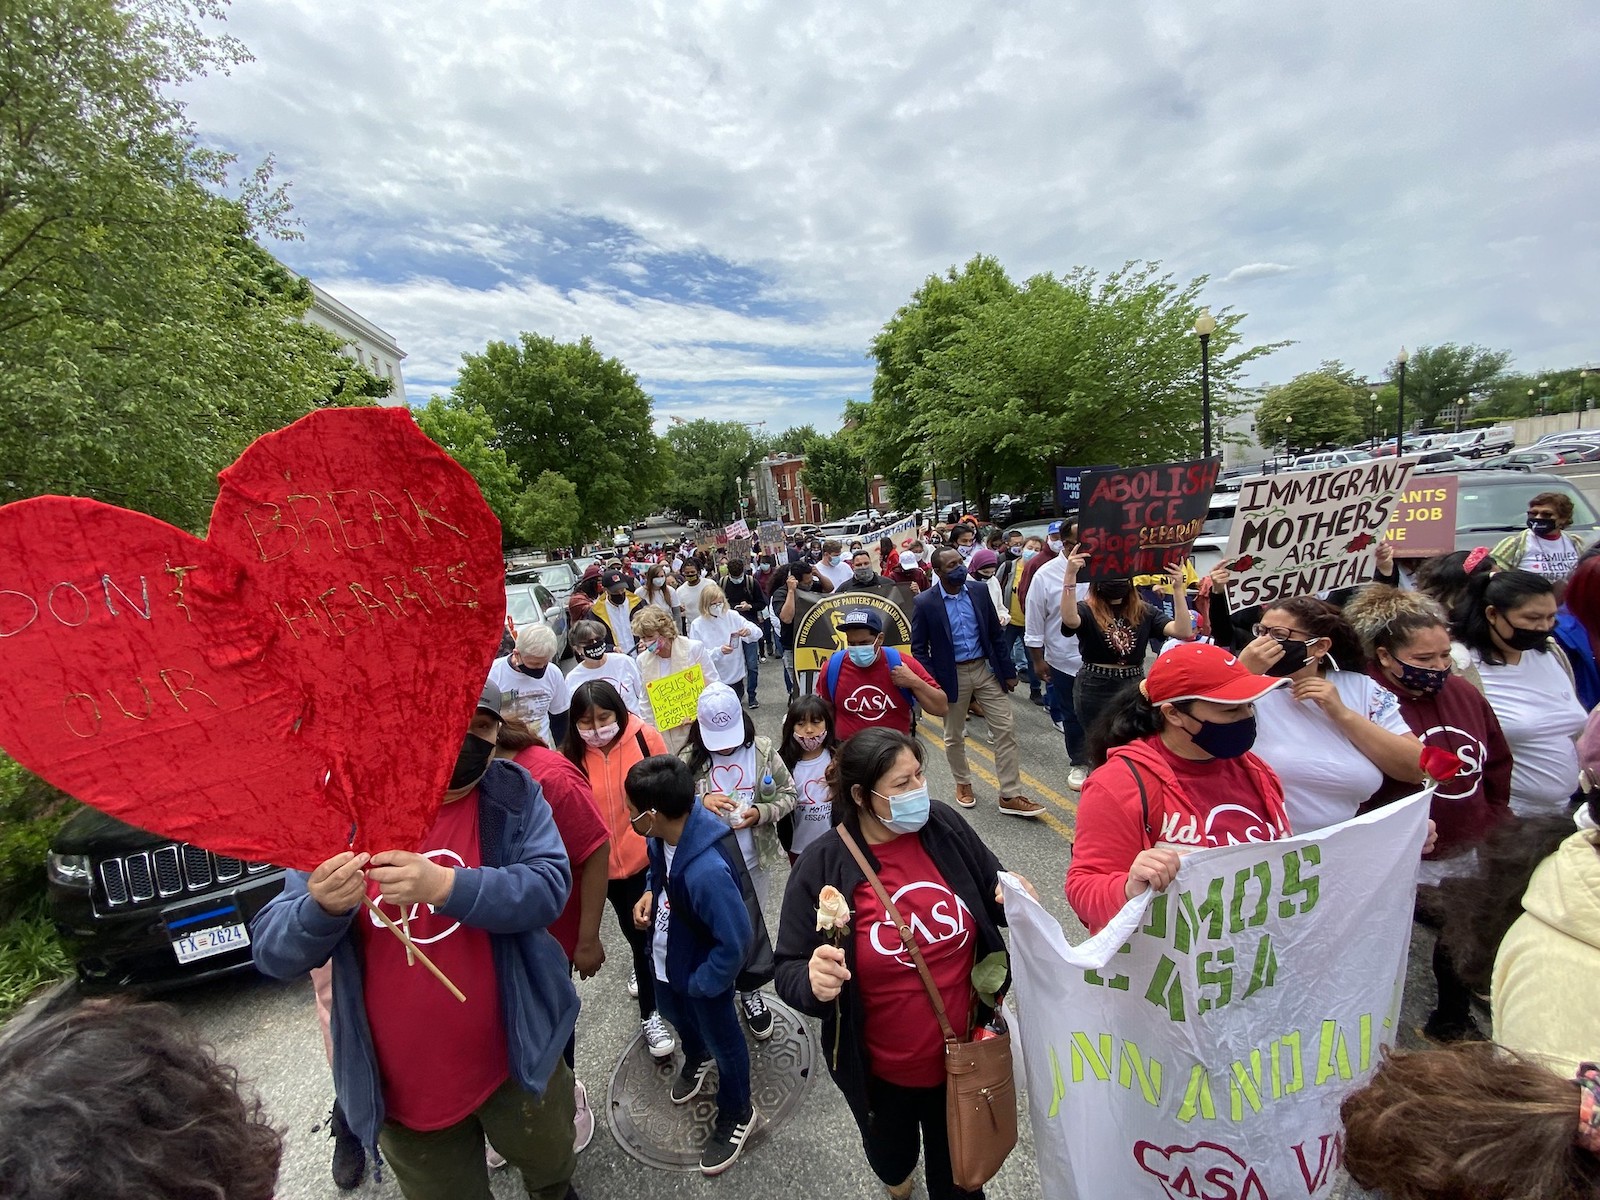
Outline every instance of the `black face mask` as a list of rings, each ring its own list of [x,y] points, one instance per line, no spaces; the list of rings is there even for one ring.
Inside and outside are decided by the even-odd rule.
[[[1127,598],[1133,589],[1130,581],[1111,581],[1094,585],[1096,594],[1102,599],[1110,603],[1119,603]]]
[[[1509,634],[1500,631],[1497,626],[1496,632],[1508,646],[1519,652],[1535,651],[1545,649],[1551,636],[1549,631],[1528,629],[1516,626],[1507,621],[1507,627],[1511,630]]]
[[[1547,537],[1557,530],[1557,521],[1545,518],[1528,518],[1527,523],[1528,528],[1536,534]]]
[[[515,664],[514,670],[536,679],[543,679],[548,668],[548,665],[535,668],[524,663]]]
[[[853,580],[859,583],[866,583],[871,582],[875,574],[874,570],[869,566],[858,567],[853,570]]]
[[[1304,666],[1308,658],[1307,642],[1296,639],[1280,640],[1278,644],[1283,651],[1283,656],[1269,667],[1265,672],[1266,676],[1282,678],[1293,674]]]
[[[597,643],[592,645],[584,647],[581,652],[583,657],[592,661],[600,661],[606,656],[607,650],[604,643]]]
[[[496,748],[495,743],[470,732],[465,738],[448,785],[450,790],[458,790],[472,786],[483,776]]]
[[[625,589],[621,589],[614,591],[607,591],[608,600],[613,604],[621,604],[625,602],[626,593]]]

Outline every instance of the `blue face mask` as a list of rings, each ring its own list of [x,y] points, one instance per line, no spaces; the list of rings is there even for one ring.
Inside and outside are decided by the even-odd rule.
[[[913,790],[885,797],[890,803],[890,815],[889,819],[879,818],[886,829],[895,834],[907,834],[919,831],[927,822],[931,807],[930,795],[927,784]],[[875,791],[874,795],[886,795]]]
[[[1029,562],[1037,555],[1038,551],[1030,548],[1031,549],[1024,549],[1021,553],[1022,561]]]
[[[964,586],[968,578],[968,571],[965,565],[959,565],[946,571],[942,581],[952,589],[959,589]]]
[[[878,651],[876,645],[866,645],[862,646],[852,645],[847,648],[848,657],[853,664],[861,668],[870,667],[876,660]]]

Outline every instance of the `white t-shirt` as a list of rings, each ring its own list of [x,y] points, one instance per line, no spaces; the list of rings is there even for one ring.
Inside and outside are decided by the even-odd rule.
[[[531,676],[513,666],[509,655],[494,662],[488,679],[501,690],[507,704],[506,715],[514,715],[525,721],[548,742],[551,738],[550,715],[568,712],[570,702],[570,690],[560,670],[553,665],[547,666],[541,679]]]
[[[819,559],[815,566],[816,571],[830,582],[835,592],[840,587],[851,580],[853,576],[853,566],[842,557],[837,559],[831,567],[826,564],[825,560]]]
[[[682,609],[686,620],[695,620],[699,615],[700,598],[707,582],[703,575],[695,584],[682,583],[672,590],[675,604]]]
[[[607,597],[605,601],[605,609],[617,651],[628,655],[633,651],[635,644],[635,636],[631,627],[631,606],[627,597],[619,604],[614,603]]]
[[[1579,550],[1573,543],[1572,539],[1563,533],[1554,539],[1546,539],[1530,531],[1524,556],[1520,565],[1522,569],[1556,580],[1568,578],[1576,566],[1579,558]]]
[[[1289,687],[1279,687],[1255,701],[1259,734],[1252,750],[1275,770],[1282,782],[1290,827],[1297,836],[1345,821],[1380,787],[1385,776],[1343,733],[1315,702],[1295,700]],[[1412,733],[1400,712],[1396,695],[1363,673],[1333,669],[1325,676],[1336,688],[1344,705],[1388,732],[1403,735]]]
[[[741,810],[754,803],[760,780],[757,770],[757,753],[753,741],[750,746],[737,746],[726,754],[713,752],[709,756],[710,764],[707,781],[702,787],[702,793],[719,792],[727,795],[739,804]],[[755,870],[758,864],[753,827],[738,829],[735,836],[742,852],[747,870]]]
[[[1550,815],[1564,810],[1578,782],[1579,765],[1574,739],[1582,732],[1587,717],[1555,652],[1524,651],[1518,664],[1497,666],[1477,661],[1485,695],[1498,718],[1513,758],[1509,805],[1518,816]]]
[[[662,889],[655,909],[652,954],[656,979],[662,982],[667,980],[666,960],[667,956],[667,941],[671,908],[666,889]],[[669,879],[676,846],[662,842],[667,872]]]
[[[1076,677],[1083,664],[1079,639],[1064,637],[1061,632],[1061,602],[1067,562],[1058,555],[1039,569],[1030,582],[1024,607],[1025,617],[1024,643],[1028,648],[1043,649],[1045,662],[1054,670]],[[1089,592],[1088,584],[1079,584],[1075,591],[1080,602],[1087,599]]]
[[[584,683],[605,680],[613,683],[631,713],[644,718],[645,693],[643,681],[634,659],[627,655],[612,652],[607,654],[598,667],[591,667],[582,663],[571,668],[565,679],[570,690]]]
[[[824,748],[815,759],[797,761],[791,771],[798,798],[792,817],[793,829],[791,852],[798,856],[830,828],[831,808],[828,789],[823,777],[832,759],[832,753]]]
[[[746,668],[742,634],[754,639],[760,636],[760,628],[728,608],[721,617],[696,617],[690,622],[689,637],[702,645],[715,666],[717,679],[730,686],[746,677]],[[724,653],[724,647],[732,645],[731,651]]]

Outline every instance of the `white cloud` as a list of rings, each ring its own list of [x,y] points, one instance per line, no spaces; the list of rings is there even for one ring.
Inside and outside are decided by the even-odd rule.
[[[936,0],[915,7],[727,0],[445,6],[416,0],[256,0],[231,18],[257,62],[185,92],[203,134],[254,159],[273,151],[293,185],[308,237],[285,256],[400,338],[415,391],[448,386],[461,354],[526,328],[568,339],[588,334],[664,395],[702,382],[705,411],[732,416],[773,390],[775,417],[831,423],[843,398],[867,394],[869,338],[925,277],[982,251],[998,255],[1014,276],[1151,257],[1181,277],[1211,274],[1206,303],[1249,311],[1252,341],[1295,340],[1261,369],[1277,379],[1333,356],[1375,374],[1401,342],[1475,341],[1511,349],[1528,365],[1594,358],[1589,317],[1600,305],[1600,247],[1590,215],[1600,182],[1600,18],[1581,0],[1519,6],[1437,0],[1402,6],[1365,0],[1273,6],[1065,5],[1038,0]]]

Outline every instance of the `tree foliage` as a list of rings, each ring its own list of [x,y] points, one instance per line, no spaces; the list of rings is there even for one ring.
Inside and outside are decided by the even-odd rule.
[[[557,471],[544,471],[520,496],[516,505],[514,523],[519,544],[548,549],[575,545],[580,539],[581,506],[575,485]]]
[[[414,414],[420,428],[475,478],[488,505],[500,521],[507,545],[518,542],[516,507],[523,493],[523,478],[500,445],[499,431],[482,407],[436,395]]]
[[[806,451],[806,461],[801,473],[801,481],[809,492],[820,501],[831,517],[838,518],[865,506],[867,501],[868,474],[864,455],[854,431],[847,429],[833,435],[812,439]]]
[[[498,443],[523,479],[537,479],[546,471],[557,472],[577,486],[581,535],[628,520],[654,502],[665,473],[659,441],[651,428],[651,402],[633,374],[615,358],[602,357],[587,336],[576,343],[563,343],[524,331],[517,343],[490,342],[482,353],[466,354],[452,397],[461,404],[481,408],[498,431]]]
[[[1256,423],[1258,440],[1265,447],[1284,445],[1289,449],[1300,450],[1342,446],[1358,439],[1365,428],[1364,416],[1367,393],[1335,373],[1318,371],[1303,374],[1266,394],[1257,410]]]
[[[1049,489],[1052,464],[1139,463],[1186,457],[1198,452],[1201,408],[1200,354],[1193,332],[1204,276],[1179,286],[1155,264],[1133,263],[1104,277],[1081,267],[1062,277],[1044,273],[1016,287],[996,259],[980,256],[941,277],[930,277],[878,334],[871,351],[878,365],[871,404],[864,406],[859,426],[865,457],[874,468],[902,485],[931,461],[947,476],[960,471],[981,513],[995,492]],[[1210,342],[1214,429],[1239,407],[1231,393],[1244,365],[1277,347],[1240,348],[1240,314],[1222,311]]]
[[[1464,346],[1447,343],[1436,346],[1422,346],[1410,354],[1405,373],[1405,403],[1408,425],[1415,419],[1420,427],[1452,425],[1455,420],[1457,402],[1465,402],[1464,412],[1469,412],[1476,403],[1492,396],[1512,357],[1508,351],[1492,351],[1477,345]],[[1391,362],[1385,375],[1390,382],[1398,382],[1398,364]]]
[[[746,493],[745,480],[758,455],[758,447],[748,428],[740,422],[699,419],[672,426],[666,436],[670,453],[668,481],[661,491],[666,506],[722,524],[740,514],[740,498]]]
[[[17,0],[0,11],[0,479],[7,499],[47,492],[89,495],[145,511],[193,531],[204,527],[215,492],[215,474],[258,436],[324,404],[340,385],[344,362],[326,335],[299,322],[311,300],[309,288],[254,243],[257,236],[287,233],[285,197],[270,182],[270,161],[245,181],[239,199],[225,199],[231,158],[204,149],[163,87],[246,58],[236,41],[206,34],[200,22],[221,14],[216,3],[157,0],[136,4],[99,0]]]

